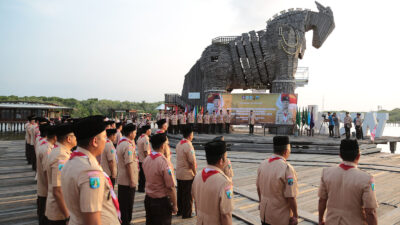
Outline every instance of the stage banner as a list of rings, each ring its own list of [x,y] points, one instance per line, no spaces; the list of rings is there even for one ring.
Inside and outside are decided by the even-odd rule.
[[[274,124],[281,124],[292,125],[296,123],[297,94],[264,94],[260,93],[242,94],[234,94],[214,93],[208,95],[207,104],[207,109],[210,115],[211,115],[214,110],[217,115],[222,110],[224,115],[229,110],[231,111],[232,117],[231,123],[237,125],[244,124],[248,124],[249,113],[251,109],[256,116],[256,124],[261,124],[265,123]]]

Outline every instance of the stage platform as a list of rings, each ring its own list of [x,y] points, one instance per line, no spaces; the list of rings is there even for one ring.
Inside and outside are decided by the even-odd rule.
[[[195,133],[193,143],[195,150],[204,150],[204,144],[219,136],[223,136],[229,145],[230,151],[256,152],[265,153],[273,153],[273,139],[274,135],[269,135],[264,136],[261,134],[257,134],[251,135],[243,133],[219,134],[199,134]],[[300,136],[298,137],[290,136],[290,140],[292,148],[292,153],[322,154],[335,155],[339,155],[339,148],[341,139],[337,138],[331,138],[326,136],[319,135],[311,137],[305,136]],[[363,155],[381,152],[381,148],[377,148],[377,143],[373,143],[369,140],[360,140],[360,150]],[[182,135],[178,134],[168,134],[170,144],[173,148],[182,139]],[[384,141],[380,141],[382,144]]]

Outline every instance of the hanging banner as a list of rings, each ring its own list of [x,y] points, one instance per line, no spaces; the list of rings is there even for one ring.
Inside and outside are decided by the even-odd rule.
[[[214,111],[218,114],[222,110],[225,115],[226,110],[230,110],[233,117],[231,123],[236,125],[243,124],[248,124],[248,120],[251,109],[256,116],[256,124],[261,124],[265,123],[274,124],[281,124],[292,125],[296,123],[297,94],[261,94],[256,93],[248,94],[226,94],[214,93],[208,95],[207,104],[207,109],[210,115]]]

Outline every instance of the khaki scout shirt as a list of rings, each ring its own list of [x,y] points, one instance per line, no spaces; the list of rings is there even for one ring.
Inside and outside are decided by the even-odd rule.
[[[219,114],[217,116],[217,123],[221,123],[220,124],[224,123],[224,120],[223,115]]]
[[[217,115],[213,114],[210,116],[211,123],[213,124],[217,124]]]
[[[218,168],[214,166],[208,165],[205,169],[203,169],[202,173],[198,173],[195,177],[192,187],[192,194],[196,203],[197,219],[197,225],[221,225],[221,215],[232,213],[233,209],[233,188],[231,180]],[[205,170],[212,170],[217,172],[216,174],[209,176],[204,182],[203,178],[203,174]]]
[[[138,182],[138,160],[135,149],[135,145],[133,141],[131,141],[125,137],[123,138],[122,138],[117,147],[118,167],[118,173],[117,182],[120,186],[121,185],[129,186],[130,180],[128,176],[127,167],[127,165],[132,163],[131,167],[130,167],[132,171],[131,172],[133,176],[133,181],[135,185],[136,186]]]
[[[234,175],[232,165],[230,160],[228,158],[225,162],[223,170],[224,174],[229,178],[232,179],[233,175]]]
[[[194,123],[194,119],[195,121],[194,117],[195,119],[194,114],[195,113],[189,113],[188,116],[188,123]]]
[[[49,155],[46,163],[48,183],[48,192],[46,204],[46,209],[45,214],[48,219],[53,220],[62,220],[66,219],[62,212],[59,208],[53,194],[53,187],[61,187],[61,172],[63,168],[65,163],[69,160],[71,152],[67,147],[59,143],[57,143]]]
[[[232,118],[231,114],[225,114],[224,117],[224,122],[230,124],[231,122],[231,116]]]
[[[149,137],[147,135],[143,134],[139,137],[139,138],[137,142],[138,149],[138,153],[139,161],[140,162],[142,163],[146,157],[146,156],[150,154],[150,148]],[[147,153],[145,156],[145,152]]]
[[[46,165],[48,156],[50,153],[53,147],[53,145],[46,140],[42,140],[39,144],[37,150],[36,149],[37,169],[37,195],[41,197],[47,197],[48,191],[48,180],[46,172],[47,170]]]
[[[195,175],[192,169],[191,165],[195,165],[196,168],[196,161],[195,152],[193,146],[191,142],[185,139],[182,139],[176,146],[176,178],[179,180],[193,180],[193,179]]]
[[[173,125],[177,125],[178,123],[178,116],[177,115],[173,115],[171,119],[171,124]]]
[[[83,213],[92,212],[101,212],[101,223],[109,225],[120,224],[118,218],[117,211],[112,200],[111,193],[111,187],[95,157],[91,153],[85,149],[78,147],[77,150],[87,156],[77,156],[68,161],[63,169],[61,174],[62,188],[63,193],[66,204],[70,212],[70,218],[69,225],[84,225]]]
[[[267,159],[262,162],[258,169],[256,183],[257,187],[260,191],[261,196],[260,203],[260,217],[263,222],[276,225],[288,225],[290,217],[294,215],[293,214],[290,209],[288,200],[286,199],[291,197],[296,198],[298,192],[297,183],[297,176],[295,171],[291,165],[282,157],[274,154],[270,159]]]
[[[253,115],[249,115],[249,119],[248,120],[249,124],[254,125],[256,120],[256,118],[255,114],[251,114]]]
[[[186,115],[182,114],[183,115],[179,115],[179,123],[182,125],[186,124]]]
[[[146,181],[145,187],[146,193],[149,197],[154,198],[162,198],[167,196],[171,188],[176,186],[175,185],[174,172],[173,167],[170,161],[163,155],[159,153],[152,151],[145,159],[142,166],[145,175]]]
[[[373,176],[357,168],[357,165],[351,162],[344,161],[343,164],[348,167],[344,169],[339,166],[323,169],[318,196],[323,199],[327,199],[327,204],[326,225],[337,224],[345,225],[362,224],[366,224],[364,217],[364,208],[378,208],[378,204],[376,198],[375,185]]]
[[[28,143],[31,145],[34,145],[35,141],[35,129],[36,125],[32,125],[29,127],[29,131],[28,129],[30,139]]]
[[[350,116],[346,116],[344,119],[344,123],[346,128],[346,124],[350,124],[348,125],[347,125],[350,129],[352,126],[352,118]]]
[[[113,144],[110,140],[107,140],[105,147],[101,155],[101,166],[103,170],[109,177],[116,178],[117,174],[116,154],[116,152],[115,148]],[[114,167],[112,168],[109,167],[109,161],[113,161],[113,163]]]
[[[357,126],[361,126],[363,122],[364,121],[360,118],[356,118],[355,125]]]
[[[199,114],[197,117],[197,123],[201,124],[202,122],[203,124],[203,115]]]
[[[210,124],[210,116],[208,115],[204,115],[204,124]]]
[[[25,139],[26,143],[28,143],[29,145],[30,141],[30,135],[29,130],[31,125],[29,122],[25,124]]]

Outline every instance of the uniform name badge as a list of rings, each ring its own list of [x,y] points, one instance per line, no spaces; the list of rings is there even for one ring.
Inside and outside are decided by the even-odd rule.
[[[375,187],[374,178],[371,178],[371,187],[372,191],[375,191]]]
[[[168,166],[167,171],[169,175],[172,175],[172,171]]]
[[[64,166],[65,162],[65,160],[59,160],[58,169],[60,172]]]
[[[98,172],[97,171],[93,171],[88,173],[89,177],[89,182],[90,188],[95,189],[99,188],[100,186],[100,177]]]
[[[132,155],[132,151],[128,151],[128,154],[129,156]]]

